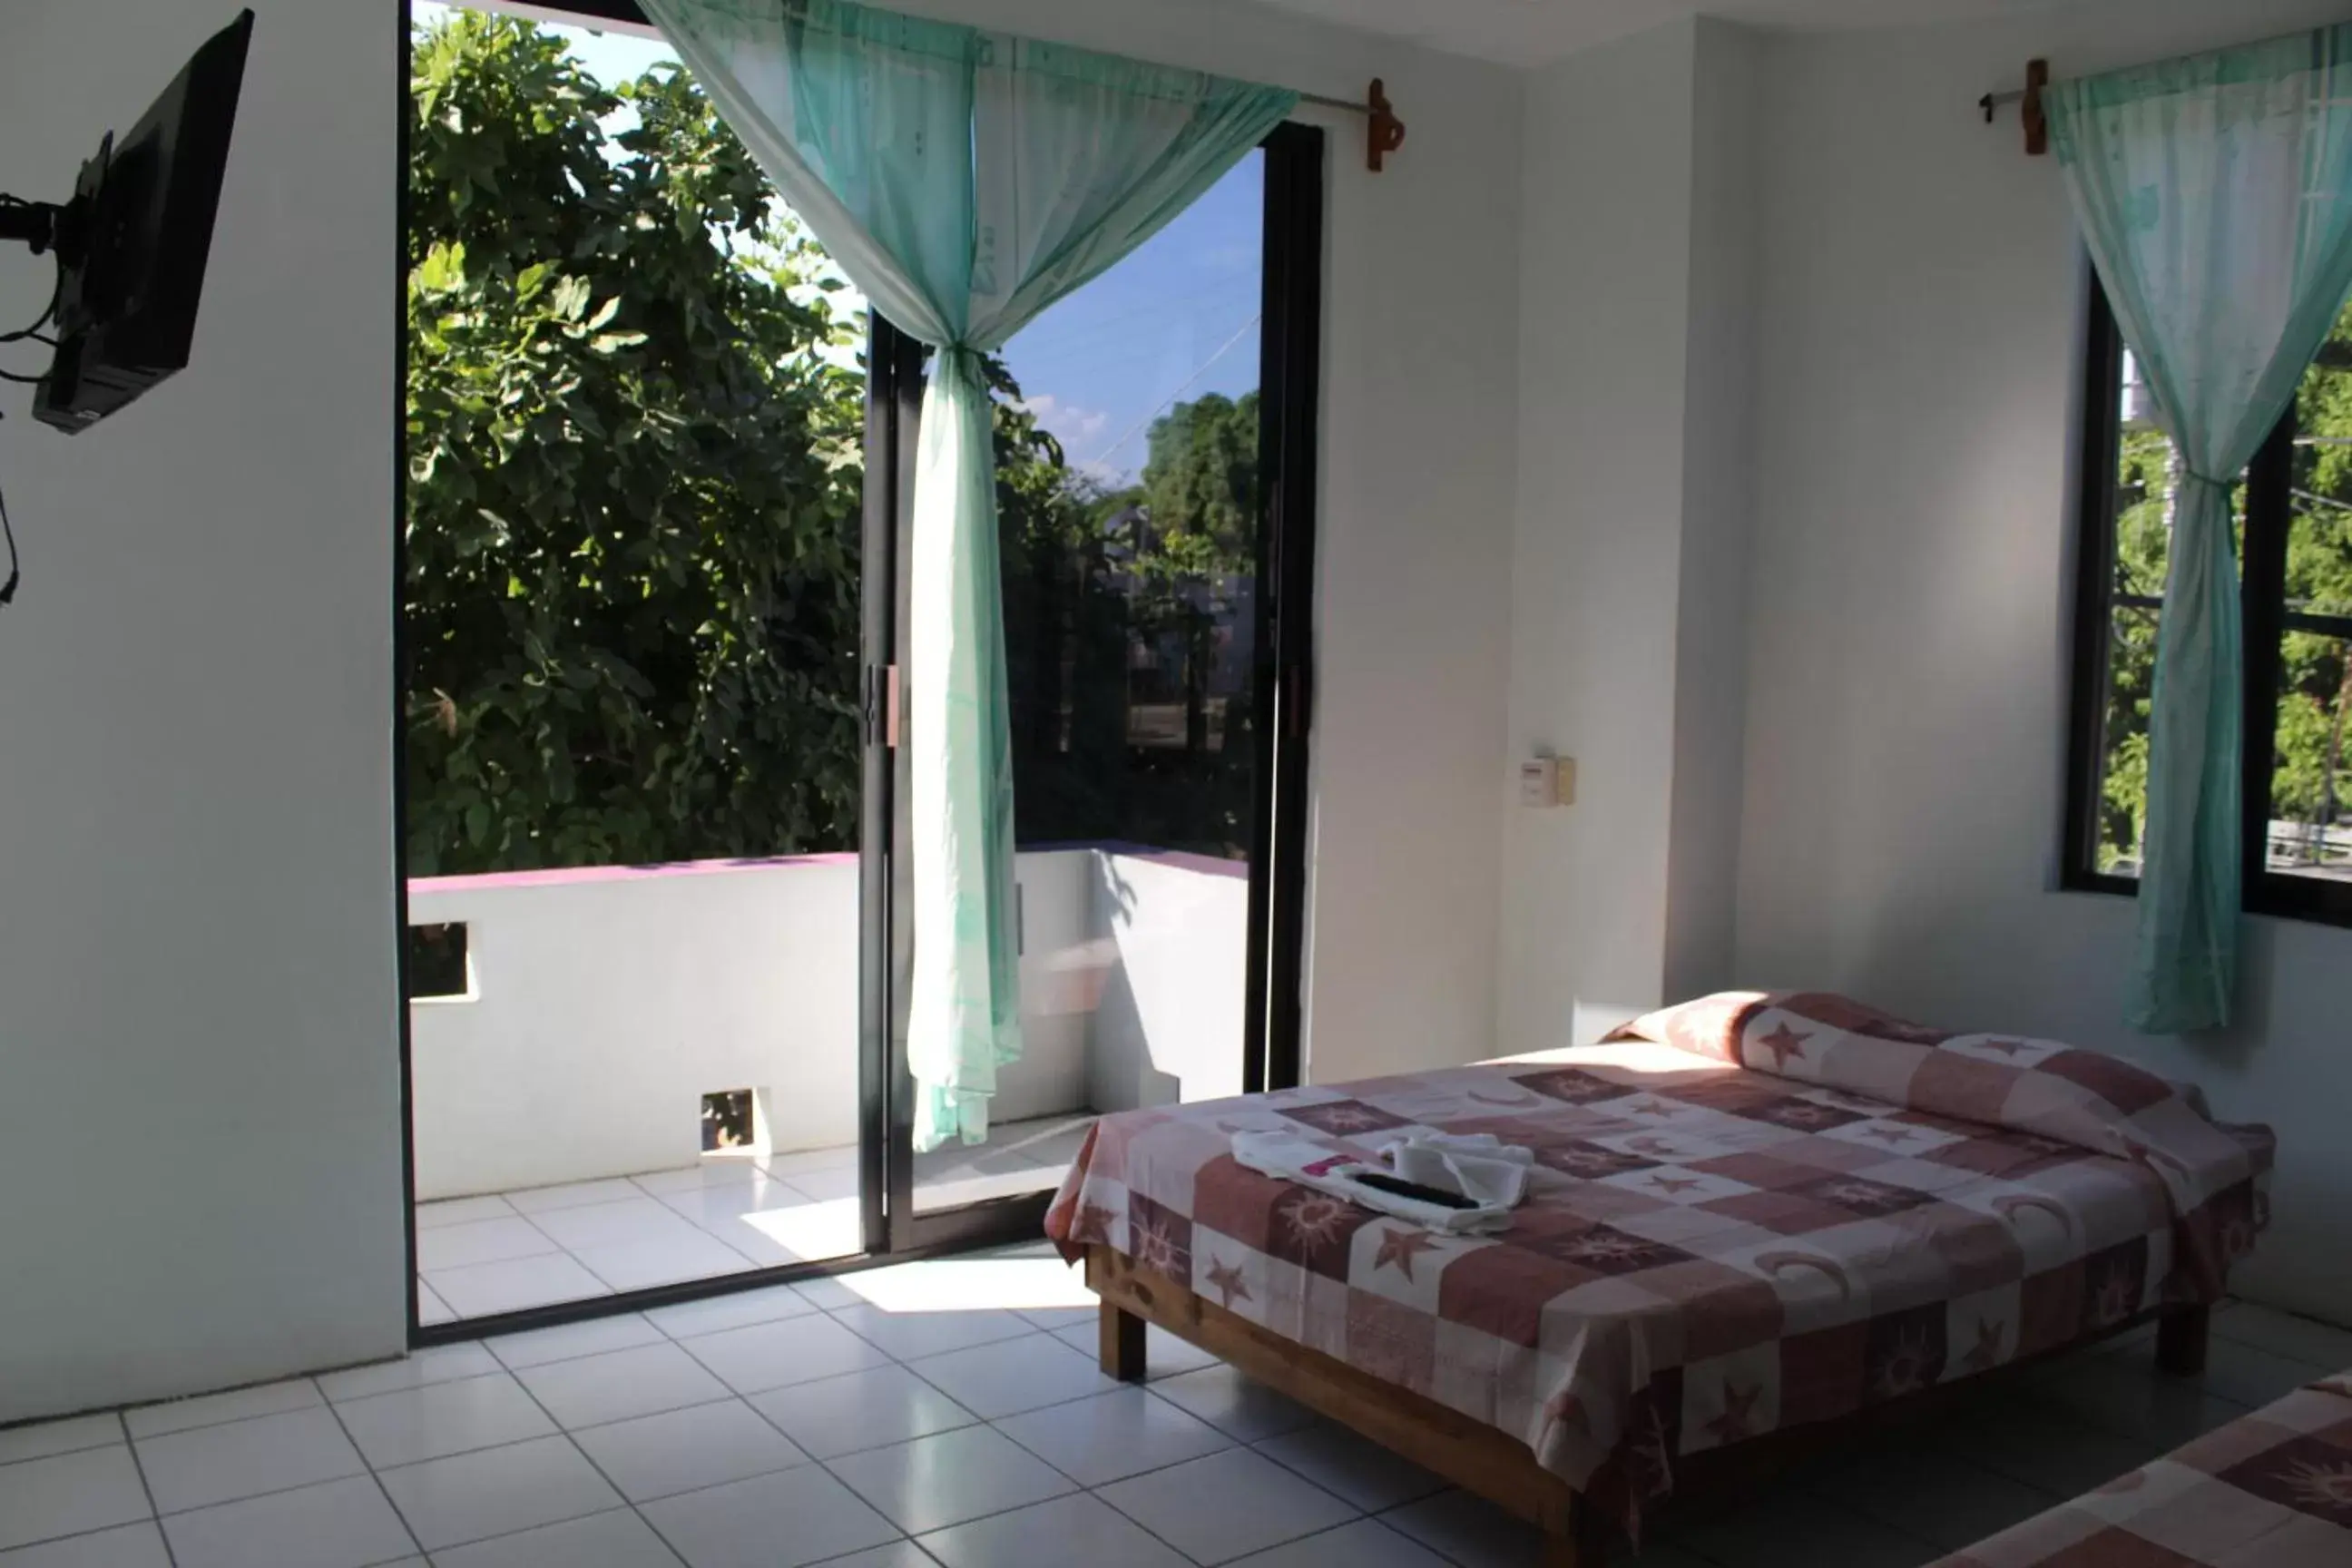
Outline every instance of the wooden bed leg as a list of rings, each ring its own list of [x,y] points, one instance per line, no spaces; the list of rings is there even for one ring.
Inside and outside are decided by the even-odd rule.
[[[1124,1382],[1141,1382],[1146,1374],[1147,1321],[1106,1300],[1101,1301],[1098,1310],[1098,1355],[1102,1373]]]
[[[2156,1360],[2160,1371],[2178,1375],[2197,1375],[2206,1370],[2210,1315],[2210,1307],[2201,1305],[2165,1314],[2158,1319]]]
[[[1604,1520],[1578,1495],[1564,1492],[1557,1504],[1544,1509],[1543,1539],[1539,1568],[1604,1568],[1609,1553],[1609,1531]]]

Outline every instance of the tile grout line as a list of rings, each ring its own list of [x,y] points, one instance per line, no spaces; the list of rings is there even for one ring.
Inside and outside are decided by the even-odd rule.
[[[163,1516],[154,1498],[152,1487],[145,1475],[143,1462],[140,1457],[136,1442],[131,1436],[122,1412],[114,1412],[117,1428],[121,1431],[150,1510],[150,1520],[165,1553],[166,1563],[176,1568],[177,1557],[170,1538],[163,1524]]]
[[[302,1373],[182,1398],[117,1407],[110,1413],[117,1415],[129,1442],[152,1441],[189,1432],[205,1430],[280,1415],[294,1414],[312,1406],[305,1405],[200,1421],[160,1432],[142,1435],[129,1433],[127,1415],[146,1410],[167,1409],[181,1405],[294,1383],[310,1383],[324,1403],[324,1391],[317,1387],[318,1373]]]
[[[508,1257],[478,1259],[475,1263],[448,1265],[432,1271],[445,1272],[454,1268],[526,1261],[533,1258],[542,1258],[568,1252],[563,1244],[532,1222],[530,1215],[519,1211],[511,1216],[548,1243],[552,1251],[523,1254]],[[509,1216],[489,1216],[483,1219],[458,1222],[420,1230],[419,1237],[437,1232],[462,1230],[475,1226],[505,1224]],[[417,1271],[420,1280],[427,1270],[421,1265]],[[420,1258],[424,1249],[420,1239],[419,1252]]]
[[[625,1510],[635,1515],[639,1521],[674,1558],[677,1559],[681,1568],[687,1568],[682,1554],[649,1519],[646,1518],[627,1494],[583,1447],[577,1441],[572,1433],[544,1404],[531,1388],[518,1375],[509,1371],[508,1374],[522,1391],[525,1395],[554,1426],[557,1434],[620,1500],[620,1508],[616,1510],[599,1510],[598,1514]],[[527,1527],[532,1529],[546,1528],[546,1525]],[[552,1523],[565,1523],[571,1521],[557,1521]],[[478,1543],[470,1542],[458,1544],[468,1545]],[[499,1538],[494,1536],[479,1538],[485,1540]],[[580,1518],[593,1517],[597,1515],[583,1515]],[[640,1346],[632,1349],[648,1348]],[[719,1381],[725,1386],[723,1379]]]
[[[360,1460],[368,1479],[373,1484],[404,1536],[415,1550],[410,1555],[424,1558],[425,1552],[414,1531],[383,1484],[381,1475],[357,1441],[333,1400],[326,1399],[327,1406],[354,1454]],[[395,1558],[380,1560],[388,1563],[402,1561]],[[325,1390],[320,1388],[321,1398],[326,1398]]]
[[[1049,1498],[995,1510],[939,1527],[940,1531],[959,1528],[1019,1511],[1023,1509],[1040,1506],[1073,1496],[1083,1495],[1093,1499],[1140,1531],[1148,1537],[1165,1546],[1177,1556],[1188,1562],[1193,1561],[1187,1553],[1153,1531],[1142,1521],[1136,1519],[1109,1500],[1099,1496],[1100,1488],[1084,1483],[1055,1466],[1045,1456],[1037,1453],[1012,1434],[1002,1429],[998,1423],[1073,1405],[1105,1396],[1118,1389],[1097,1390],[1066,1400],[1056,1401],[1027,1410],[1013,1412],[995,1417],[985,1417],[970,1409],[955,1398],[951,1392],[940,1386],[917,1370],[911,1361],[899,1358],[877,1345],[892,1365],[908,1373],[974,1417],[974,1426],[986,1429],[1013,1445],[1015,1448],[1035,1459],[1054,1474],[1071,1483],[1075,1490]],[[1172,1461],[1166,1465],[1155,1466],[1101,1484],[1105,1486],[1116,1485],[1174,1468],[1185,1464],[1234,1451],[1255,1452],[1254,1448],[1233,1434],[1163,1398],[1162,1403],[1202,1425],[1227,1440],[1229,1447]],[[940,1433],[927,1434],[922,1436],[896,1443],[877,1445],[870,1448],[857,1450],[816,1460],[837,1482],[863,1500],[865,1496],[831,1468],[835,1462],[895,1447],[908,1447],[929,1438],[948,1436],[957,1432],[973,1430],[973,1426]],[[1311,1489],[1333,1497],[1344,1506],[1353,1510],[1358,1520],[1371,1517],[1367,1511],[1357,1508],[1346,1499],[1338,1497],[1302,1475],[1298,1475],[1268,1456],[1260,1456],[1297,1479]],[[939,1352],[942,1355],[961,1353],[961,1350],[986,1349],[992,1344],[1003,1344],[1011,1341],[987,1342],[980,1345],[964,1347],[961,1350]],[[910,1532],[904,1532],[908,1540],[920,1548],[920,1540]],[[1148,1384],[1140,1388],[1147,1396],[1153,1396]],[[1035,1333],[1055,1337],[1051,1331],[1034,1330]],[[835,1310],[820,1307],[821,1311],[831,1317]],[[842,1323],[843,1328],[855,1334],[856,1331]],[[1276,1542],[1272,1545],[1288,1544],[1288,1542]],[[1123,1384],[1119,1386],[1139,1386],[1129,1384]],[[1013,1336],[1017,1339],[1030,1336]],[[935,1531],[924,1533],[939,1533]],[[1272,1550],[1271,1545],[1264,1550]]]
[[[682,1491],[669,1494],[660,1499],[646,1500],[647,1501],[663,1502],[692,1497],[746,1480],[761,1479],[767,1476],[784,1474],[791,1470],[813,1466],[823,1471],[830,1479],[869,1508],[874,1508],[873,1503],[832,1468],[835,1462],[883,1451],[895,1447],[911,1447],[915,1443],[927,1440],[931,1437],[943,1436],[984,1428],[1002,1437],[1022,1452],[1034,1458],[1058,1477],[1070,1483],[1072,1490],[1057,1494],[1053,1498],[1040,1500],[1031,1502],[1013,1505],[1005,1509],[991,1510],[949,1525],[938,1526],[937,1530],[946,1530],[1000,1517],[1024,1508],[1038,1506],[1045,1502],[1056,1501],[1073,1496],[1080,1495],[1096,1496],[1099,1489],[1087,1486],[1055,1467],[1043,1456],[1035,1453],[1011,1435],[1001,1430],[995,1424],[995,1420],[1005,1420],[1085,1401],[1089,1399],[1100,1397],[1105,1394],[1115,1391],[1107,1390],[1078,1395],[1070,1400],[1059,1401],[1030,1410],[1016,1412],[994,1420],[979,1416],[977,1413],[966,1410],[966,1414],[972,1415],[972,1422],[963,1426],[950,1428],[944,1432],[926,1434],[921,1436],[873,1446],[869,1447],[854,1450],[843,1454],[821,1458],[808,1453],[792,1439],[791,1436],[775,1427],[775,1424],[755,1406],[750,1404],[751,1400],[763,1394],[780,1392],[783,1390],[832,1380],[828,1378],[809,1379],[803,1384],[788,1384],[780,1385],[776,1388],[761,1391],[761,1394],[752,1394],[735,1390],[731,1384],[725,1384],[730,1391],[729,1399],[709,1402],[712,1405],[723,1403],[741,1403],[749,1406],[762,1422],[777,1431],[788,1442],[793,1444],[796,1451],[803,1453],[804,1463],[787,1466],[776,1470],[763,1471],[751,1477],[740,1477],[702,1487],[691,1488]],[[1250,1445],[1242,1442],[1239,1438],[1209,1422],[1201,1422],[1227,1440],[1229,1447],[1213,1451],[1209,1454],[1191,1456],[1186,1458],[1171,1461],[1168,1465],[1155,1466],[1129,1476],[1118,1478],[1117,1481],[1103,1483],[1108,1485],[1138,1479],[1143,1476],[1160,1472],[1194,1460],[1237,1450],[1250,1450]],[[1150,1531],[1140,1521],[1137,1521],[1106,1499],[1097,1497],[1097,1500],[1103,1502],[1106,1507],[1109,1507],[1123,1519],[1127,1520],[1155,1540],[1160,1539]],[[879,1509],[875,1509],[876,1513],[900,1533],[898,1537],[919,1547],[919,1539],[886,1515],[882,1515]],[[913,1373],[914,1369],[909,1363],[891,1356],[878,1346],[873,1347],[886,1356],[888,1366]],[[611,1485],[613,1480],[595,1463],[593,1456],[587,1456],[583,1448],[583,1457],[587,1458],[592,1468]],[[1358,1518],[1368,1518],[1372,1516],[1343,1499],[1338,1499],[1343,1505],[1354,1510]],[[885,1370],[879,1367],[870,1367],[835,1375],[841,1377],[857,1376],[866,1372]],[[580,1447],[572,1430],[564,1427],[558,1422],[559,1429],[567,1439],[572,1439],[575,1449]],[[1197,1422],[1202,1419],[1174,1405],[1172,1401],[1162,1401]],[[942,1389],[939,1389],[927,1379],[920,1379],[926,1384],[953,1402],[953,1396]],[[1303,1476],[1297,1476],[1298,1479],[1318,1491],[1328,1491]],[[641,1517],[644,1504],[624,1499],[625,1505],[640,1511]],[[1185,1555],[1170,1542],[1161,1542],[1181,1557]],[[817,1315],[831,1316],[831,1310],[818,1307]],[[1269,1458],[1267,1462],[1274,1463],[1289,1474],[1297,1474]],[[681,1409],[706,1408],[707,1405],[677,1407]],[[625,1350],[596,1353],[625,1353]],[[855,1334],[855,1331],[843,1324],[845,1331]],[[764,1324],[748,1324],[741,1327],[759,1327]],[[551,1412],[546,1412],[551,1421],[555,1419]],[[960,1402],[956,1402],[958,1409],[965,1409]],[[785,1319],[773,1321],[791,1321],[796,1319]],[[813,1314],[799,1314],[798,1318],[804,1318]],[[730,1332],[735,1331],[722,1330],[715,1332]],[[613,1425],[616,1423],[599,1423],[600,1426]],[[537,1441],[541,1439],[521,1439],[520,1441]],[[963,1347],[969,1349],[987,1347],[983,1346]],[[646,1520],[648,1527],[653,1528],[651,1521]],[[948,1352],[940,1353],[951,1354],[958,1352]],[[659,1415],[667,1412],[655,1412],[649,1414]],[[534,1403],[538,1403],[536,1395],[532,1395]],[[620,1489],[616,1485],[614,1489],[617,1493]],[[499,1445],[497,1447],[507,1447],[514,1445]],[[474,1450],[478,1453],[490,1450]],[[545,1406],[541,1404],[541,1408],[545,1412]],[[925,1533],[937,1533],[936,1530]],[[668,1542],[663,1537],[666,1546]],[[633,1419],[625,1416],[623,1420]],[[681,1343],[673,1340],[672,1343]],[[576,1359],[593,1359],[590,1358],[572,1358]],[[646,1347],[629,1347],[634,1348],[650,1348]],[[919,1379],[920,1373],[915,1373]],[[656,1533],[660,1534],[656,1527]],[[526,1385],[526,1393],[530,1392]]]

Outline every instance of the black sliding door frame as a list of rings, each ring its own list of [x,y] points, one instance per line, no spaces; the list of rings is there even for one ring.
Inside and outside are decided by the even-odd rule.
[[[1270,511],[1261,535],[1260,581],[1270,588],[1258,598],[1258,713],[1273,716],[1265,731],[1276,739],[1260,783],[1256,837],[1266,864],[1253,864],[1248,913],[1252,931],[1245,995],[1249,1037],[1244,1092],[1295,1087],[1303,1074],[1304,942],[1307,918],[1309,763],[1315,673],[1314,580],[1316,561],[1326,137],[1320,129],[1286,121],[1266,141],[1260,434],[1262,502]]]
[[[907,751],[898,744],[901,651],[908,624],[907,583],[898,565],[908,547],[925,350],[875,312],[869,332],[865,492],[861,522],[862,789],[859,856],[858,1098],[861,1253],[426,1325],[420,1319],[407,919],[406,731],[401,706],[410,653],[401,605],[406,573],[408,338],[404,300],[409,239],[410,5],[399,3],[395,311],[392,737],[394,889],[406,1337],[414,1349],[637,1310],[1036,1236],[1051,1194],[1041,1193],[918,1214],[910,1150],[915,1088],[906,1069],[907,973],[912,948]],[[1253,687],[1261,723],[1252,824],[1244,1084],[1251,1092],[1297,1084],[1301,1071],[1302,947],[1307,900],[1307,752],[1311,718],[1325,132],[1286,122],[1265,139],[1260,456],[1262,509]],[[646,24],[634,0],[549,0],[540,8],[593,21]]]

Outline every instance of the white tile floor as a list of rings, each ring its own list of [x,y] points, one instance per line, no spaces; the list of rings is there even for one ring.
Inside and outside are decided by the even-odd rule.
[[[689,1168],[421,1204],[417,1211],[421,1321],[430,1325],[802,1261],[846,1257],[860,1247],[856,1147],[853,1145],[771,1156],[714,1157]],[[1055,1187],[1092,1122],[1092,1115],[1066,1115],[1003,1124],[982,1146],[953,1146],[915,1158],[917,1207],[935,1208]]]
[[[1171,1340],[1152,1341],[1152,1381],[1139,1388],[1102,1378],[1082,1344],[1091,1298],[1056,1258],[1034,1247],[921,1263],[423,1352],[405,1361],[142,1409],[0,1431],[0,1568],[1530,1568],[1536,1545],[1527,1527]],[[1911,1568],[2099,1482],[2315,1374],[2352,1365],[2352,1334],[2243,1304],[2217,1314],[2210,1370],[2192,1382],[2155,1373],[2147,1336],[2002,1378],[1955,1409],[1820,1457],[1747,1503],[1660,1520],[1642,1568]]]

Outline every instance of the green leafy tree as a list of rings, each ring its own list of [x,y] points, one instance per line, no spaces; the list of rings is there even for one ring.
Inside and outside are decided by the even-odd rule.
[[[2347,308],[2297,395],[2298,439],[2294,468],[2294,506],[2286,564],[2286,598],[2290,609],[2325,616],[2352,616],[2352,308]],[[2352,823],[2352,770],[2347,770],[2347,720],[2352,720],[2352,651],[2344,638],[2292,630],[2284,637],[2276,765],[2272,803],[2273,816],[2301,823],[2305,828],[2294,857],[2305,864],[2345,869],[2352,858],[2329,846],[2328,837]]]
[[[557,36],[517,20],[455,10],[415,35],[407,304],[409,484],[404,596],[410,867],[419,874],[840,849],[855,845],[860,776],[856,713],[864,376],[845,353],[860,323],[831,302],[824,258],[687,75],[668,65],[610,88],[593,79]],[[1255,570],[1256,399],[1202,398],[1154,423],[1142,484],[1116,493],[1073,471],[1002,363],[990,362],[1021,835],[1027,840],[1122,837],[1224,853],[1246,841],[1248,693],[1222,698],[1223,747],[1208,746],[1209,669],[1248,609],[1238,587]],[[1136,744],[1137,647],[1170,649],[1186,695],[1182,745]]]
[[[418,873],[836,849],[855,843],[862,376],[839,362],[854,321],[831,304],[819,255],[701,94],[672,66],[609,89],[591,78],[556,37],[515,19],[456,11],[415,35],[409,193],[407,544],[404,584],[410,867]]]
[[[2149,724],[2158,623],[2157,610],[2119,607],[2111,618],[2108,687],[2101,802],[2100,868],[2108,869],[2138,860],[2145,826]],[[2126,428],[2120,444],[2117,496],[2116,592],[2126,596],[2161,596],[2168,565],[2171,496],[2175,483],[2170,443],[2158,430]]]
[[[1176,406],[1153,423],[1148,434],[1148,458],[1141,476],[1140,524],[1133,568],[1139,580],[1145,626],[1168,643],[1171,664],[1181,662],[1185,752],[1195,758],[1210,750],[1210,687],[1218,664],[1219,638],[1246,607],[1240,592],[1253,578],[1257,522],[1258,395],[1252,391],[1237,401],[1215,394]],[[1234,719],[1234,700],[1228,697],[1226,719]]]
[[[1000,499],[1020,835],[1024,841],[1121,838],[1219,855],[1239,854],[1248,846],[1255,754],[1249,653],[1258,523],[1257,395],[1213,395],[1175,406],[1150,426],[1147,460],[1138,484],[1111,490],[1059,467],[1021,469],[1010,460],[1022,442],[1051,442],[1023,413],[999,410]],[[1008,381],[998,395],[1018,398]]]

